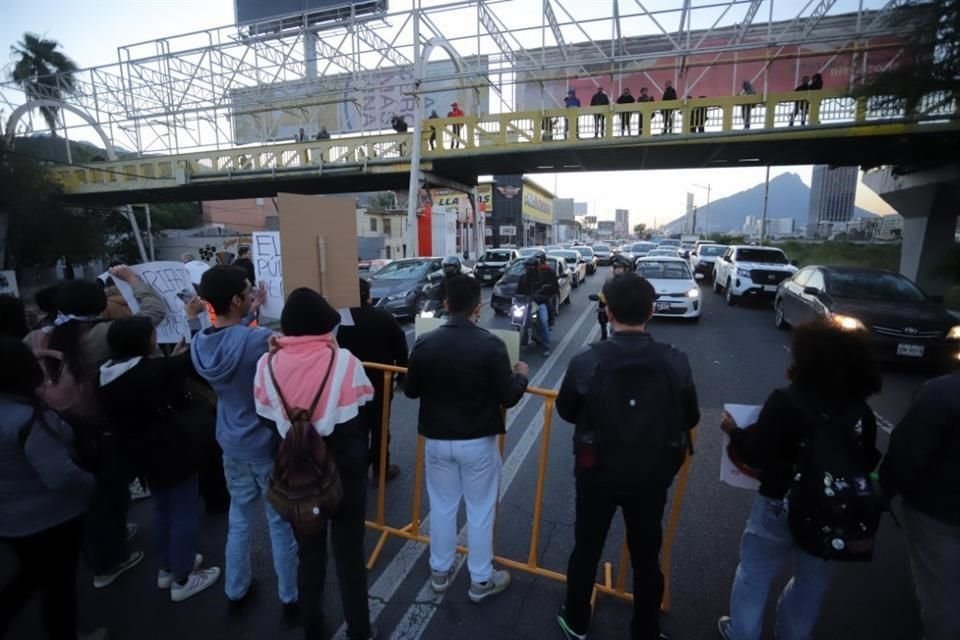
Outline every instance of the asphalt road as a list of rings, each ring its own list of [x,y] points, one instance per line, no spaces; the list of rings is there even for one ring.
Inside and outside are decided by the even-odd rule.
[[[717,426],[723,403],[761,404],[772,389],[785,384],[790,334],[775,330],[771,310],[767,305],[727,307],[704,286],[704,314],[699,323],[655,319],[649,329],[657,339],[673,343],[690,355],[704,419],[697,431],[696,451],[674,543],[670,572],[672,599],[662,627],[676,639],[713,639],[716,619],[727,612],[729,589],[737,562],[739,538],[754,494],[719,483],[721,435]],[[478,606],[466,599],[469,577],[464,569],[440,603],[428,589],[429,569],[424,546],[391,539],[369,577],[371,613],[383,639],[525,639],[562,638],[553,618],[565,594],[562,583],[514,571],[514,583],[506,593]],[[259,587],[251,606],[238,616],[229,616],[221,584],[183,603],[175,604],[155,588],[155,560],[149,540],[150,500],[135,502],[130,515],[142,530],[133,544],[147,553],[146,561],[105,590],[93,590],[90,573],[81,568],[80,614],[84,627],[107,626],[115,639],[222,638],[298,638],[301,634],[282,625],[264,524],[254,535],[254,571]],[[871,564],[838,566],[816,630],[816,638],[903,640],[918,637],[918,616],[900,531],[886,518],[880,533],[878,554]],[[542,401],[531,398],[509,413],[501,507],[497,515],[496,550],[500,556],[527,560],[542,426]],[[572,543],[574,518],[570,426],[554,415],[537,563],[551,570],[564,571]],[[524,353],[537,387],[557,388],[569,358],[587,341],[597,339],[595,308],[586,295],[598,290],[608,271],[603,268],[573,293],[573,303],[563,306],[554,331],[554,353],[545,360],[537,350]],[[409,522],[416,434],[416,403],[397,397],[392,407],[393,458],[404,470],[403,476],[388,486],[386,505],[387,521],[400,527]],[[913,393],[929,374],[892,370],[885,375],[884,390],[872,403],[887,428],[901,418]],[[618,639],[625,637],[631,611],[628,603],[600,596],[591,638]],[[222,566],[227,517],[203,515],[200,549],[210,562]],[[333,569],[329,571],[325,609],[331,636],[344,637]],[[11,638],[35,638],[39,607],[34,603],[20,620]],[[623,537],[620,522],[616,522],[603,557],[615,563]],[[507,321],[485,310],[480,323],[485,326],[506,327]],[[0,554],[0,581],[9,572],[10,558]],[[369,515],[375,513],[374,491],[369,492]],[[368,532],[366,549],[372,550],[377,538]],[[887,432],[881,430],[881,448],[886,448]],[[423,517],[430,510],[424,493]],[[406,327],[412,345],[413,324]]]

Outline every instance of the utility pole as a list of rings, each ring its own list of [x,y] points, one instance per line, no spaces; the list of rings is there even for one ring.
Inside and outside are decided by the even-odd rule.
[[[415,8],[413,14],[414,48],[413,54],[414,66],[414,94],[413,132],[411,142],[410,175],[408,191],[408,205],[407,209],[408,233],[407,243],[409,255],[413,257],[419,256],[418,245],[418,223],[417,212],[419,200],[421,172],[420,167],[422,140],[422,127],[420,85],[422,79],[423,67],[420,57],[420,19],[419,8]]]
[[[770,178],[770,168],[769,164],[766,168],[766,174],[764,196],[763,208],[759,241],[759,246],[764,246],[766,237],[766,225],[768,209],[769,184]]]

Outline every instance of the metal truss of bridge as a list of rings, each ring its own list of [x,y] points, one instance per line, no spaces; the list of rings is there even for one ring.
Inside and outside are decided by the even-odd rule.
[[[711,90],[712,95],[737,95],[741,78],[753,81],[762,96],[775,92],[771,77],[798,77],[805,60],[823,61],[824,70],[841,61],[852,86],[869,70],[895,63],[907,0],[676,0],[670,9],[653,8],[653,0],[610,0],[585,3],[568,0],[470,0],[449,2],[416,0],[416,8],[348,18],[326,25],[284,20],[285,29],[273,32],[263,25],[229,26],[119,47],[117,63],[78,71],[74,92],[61,85],[26,95],[12,83],[0,84],[0,109],[10,114],[6,129],[9,137],[37,133],[36,106],[57,106],[61,94],[66,105],[60,111],[65,137],[89,140],[108,148],[108,155],[167,156],[225,150],[291,139],[290,123],[316,127],[323,113],[334,114],[343,135],[364,136],[387,129],[389,112],[419,112],[433,97],[452,92],[465,97],[468,114],[481,115],[562,107],[563,93],[554,89],[579,80],[619,91],[626,77],[642,78],[658,96],[666,79],[672,80],[681,95],[700,95],[712,69],[735,69],[728,84]]]

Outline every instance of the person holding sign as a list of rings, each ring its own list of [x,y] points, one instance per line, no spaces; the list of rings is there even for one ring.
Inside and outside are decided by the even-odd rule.
[[[252,328],[246,324],[264,301],[264,289],[253,289],[244,270],[234,266],[216,265],[204,273],[200,285],[200,294],[214,309],[216,316],[213,326],[196,334],[191,345],[191,356],[196,370],[211,386],[218,397],[216,438],[223,451],[224,471],[231,499],[225,558],[225,594],[235,609],[245,605],[252,582],[250,551],[250,535],[257,508],[262,504],[266,512],[280,599],[288,619],[298,619],[297,546],[292,529],[262,497],[267,488],[277,444],[276,430],[270,422],[257,414],[252,388],[258,360],[266,353],[272,332],[265,328]]]

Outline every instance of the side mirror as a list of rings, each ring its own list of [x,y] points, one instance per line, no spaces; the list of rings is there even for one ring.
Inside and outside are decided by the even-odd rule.
[[[732,262],[731,258],[728,256],[724,256],[722,260],[729,263]]]
[[[695,276],[694,275],[696,281],[699,281],[704,280],[705,276],[704,274],[700,273],[696,273]]]
[[[795,267],[799,267],[799,261],[797,260],[791,260],[789,264]]]
[[[803,294],[815,297],[819,296],[821,294],[821,290],[815,287],[805,287],[803,290]]]

